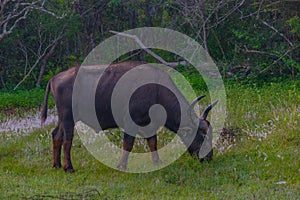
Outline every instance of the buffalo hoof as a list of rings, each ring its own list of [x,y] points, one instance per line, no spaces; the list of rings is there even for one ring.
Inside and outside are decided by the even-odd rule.
[[[72,168],[67,168],[69,169],[65,169],[63,170],[67,173],[75,173],[75,170]]]
[[[73,167],[64,167],[64,171],[67,173],[75,173],[75,169],[74,171]]]
[[[63,166],[59,163],[55,163],[57,164],[53,164],[53,168],[58,169],[62,167]]]
[[[157,160],[152,160],[152,163],[155,165],[159,165],[163,164],[163,161],[159,159]]]
[[[126,171],[127,170],[127,166],[125,165],[120,165],[120,163],[117,167],[118,170],[121,171]]]
[[[212,158],[208,157],[204,157],[206,158],[202,158],[201,157],[200,162],[208,162],[212,161]]]

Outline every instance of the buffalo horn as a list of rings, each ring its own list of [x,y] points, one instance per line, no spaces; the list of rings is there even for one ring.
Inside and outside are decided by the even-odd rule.
[[[205,95],[201,95],[203,96],[200,96],[194,99],[190,105],[188,109],[189,116],[191,117],[192,120],[192,111],[194,108],[194,107],[198,101],[205,97]]]
[[[207,117],[209,112],[218,102],[218,100],[214,102],[206,108],[202,116],[202,119],[206,120]]]

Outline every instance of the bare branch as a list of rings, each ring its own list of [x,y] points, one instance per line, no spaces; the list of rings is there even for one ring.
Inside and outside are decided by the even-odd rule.
[[[260,13],[264,12],[265,9],[269,8],[278,4],[282,3],[282,0],[277,0],[279,1],[271,2],[267,5],[264,6],[264,9],[260,8],[256,11],[241,17],[240,19],[244,19],[250,17],[252,17],[256,15],[256,18],[259,18],[257,17],[261,14]]]
[[[52,40],[50,44],[42,51],[42,38],[41,36],[39,37],[40,43],[36,61],[35,62],[24,77],[23,78],[14,88],[13,90],[15,90],[29,77],[31,73],[38,65],[42,59],[46,59],[47,60],[49,56],[53,53],[54,49],[62,38],[63,38],[65,34],[64,35],[64,30],[66,27],[65,25],[62,30],[56,38]]]
[[[277,33],[286,40],[289,44],[289,45],[293,47],[294,45],[283,33],[279,32],[280,31],[273,26],[269,24],[265,21],[261,19],[258,20],[260,21],[265,25]]]
[[[255,18],[259,19],[259,16],[262,9],[262,7],[264,0],[261,0],[257,13],[257,17]]]
[[[278,55],[278,59],[274,60],[274,62],[267,67],[265,69],[261,70],[259,74],[261,74],[267,71],[273,66],[279,62],[287,55],[300,47],[300,46],[294,46],[294,47],[286,51],[283,55],[279,56]],[[253,75],[255,76],[251,77],[251,78],[255,78],[259,75]]]
[[[260,13],[263,12],[264,9],[262,7],[264,0],[261,0],[258,10],[253,13],[251,13],[248,15],[241,18],[241,19],[249,17],[251,17],[255,18],[263,24],[274,31],[274,32],[278,34],[292,47],[294,47],[294,45],[286,36],[273,26],[264,20],[259,18]],[[267,8],[277,4],[282,3],[282,1],[275,1],[277,2],[273,2],[268,5],[264,6],[264,8]]]
[[[44,7],[34,7],[33,9],[41,11],[50,15],[53,17],[55,17],[57,19],[64,19],[62,18],[66,17],[67,14],[65,13],[60,16],[59,16],[53,12],[50,11],[45,9]]]
[[[28,54],[26,46],[21,42],[19,42],[19,46],[20,46],[19,48],[22,52],[24,54],[25,60],[24,72],[24,76],[26,75],[27,69],[27,68],[30,64],[28,57]]]
[[[221,17],[217,22],[215,25],[208,27],[209,29],[213,28],[217,26],[227,19],[230,16],[238,10],[245,2],[245,0],[243,0],[235,6]],[[213,14],[214,13],[217,12],[220,5],[218,5],[214,10]]]
[[[5,37],[13,32],[13,31],[21,21],[26,19],[29,13],[34,10],[38,10],[38,11],[46,13],[58,19],[62,19],[67,15],[65,14],[64,14],[60,16],[50,11],[44,7],[45,0],[39,0],[28,2],[22,2],[21,0],[15,1],[3,0],[1,1],[0,2],[0,41]],[[11,5],[12,9],[9,9]]]
[[[128,34],[115,31],[110,30],[111,33],[126,37],[130,38],[136,41],[140,47],[156,59],[160,62],[167,66],[171,67],[173,68],[178,66],[179,65],[185,65],[189,64],[185,61],[175,62],[168,62],[166,61],[161,57],[152,51],[142,43],[142,41],[135,35]]]
[[[209,50],[207,42],[207,31],[206,26],[208,19],[205,19],[205,17],[203,11],[203,5],[202,5],[198,7],[198,12],[199,12],[202,23],[202,28],[203,42],[206,53],[209,55]]]
[[[244,45],[245,50],[243,51],[246,53],[251,53],[260,54],[269,55],[277,57],[281,57],[276,54],[264,51],[254,50],[250,50],[245,46]]]
[[[209,54],[209,48],[208,39],[210,32],[211,34],[212,29],[216,27],[236,12],[237,12],[240,7],[243,6],[246,0],[224,0],[214,1],[204,0],[200,1],[198,0],[186,1],[178,0],[174,0],[174,4],[176,9],[180,14],[180,16],[184,16],[183,20],[179,20],[184,22],[181,24],[188,24],[193,33],[196,40],[202,40],[203,46],[207,54]],[[219,18],[218,14],[220,13],[224,13]],[[176,4],[178,8],[180,9],[176,8]]]

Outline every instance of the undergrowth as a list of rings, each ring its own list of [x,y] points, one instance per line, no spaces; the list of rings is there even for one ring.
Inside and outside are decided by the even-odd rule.
[[[44,96],[45,94],[45,90],[41,88],[33,88],[35,89],[27,90],[8,91],[4,91],[0,92],[0,110],[8,110],[15,109],[13,110],[35,108],[41,106],[43,103]],[[54,102],[50,94],[49,106],[53,106]]]

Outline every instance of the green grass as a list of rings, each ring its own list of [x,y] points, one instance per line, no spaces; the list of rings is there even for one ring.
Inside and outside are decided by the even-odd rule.
[[[7,91],[3,92],[5,91],[0,92],[0,110],[13,109],[26,109],[35,108],[42,105],[44,97],[45,91],[44,89],[40,88],[33,88],[35,89],[27,90]],[[50,95],[49,105],[52,106],[54,105],[54,102]]]
[[[0,137],[0,199],[17,199],[21,198],[36,199],[88,199],[221,199],[300,199],[300,88],[292,83],[271,84],[260,87],[231,85],[227,86],[228,116],[226,123],[226,127],[238,127],[242,130],[236,138],[236,144],[221,153],[216,153],[212,162],[208,163],[200,163],[193,159],[186,153],[175,162],[161,170],[144,174],[131,174],[117,171],[109,168],[99,162],[90,155],[80,141],[76,133],[72,150],[73,162],[76,174],[67,174],[60,170],[51,169],[51,135],[50,130],[54,127],[49,127],[45,130],[36,130],[29,136],[7,138],[4,133]]]

